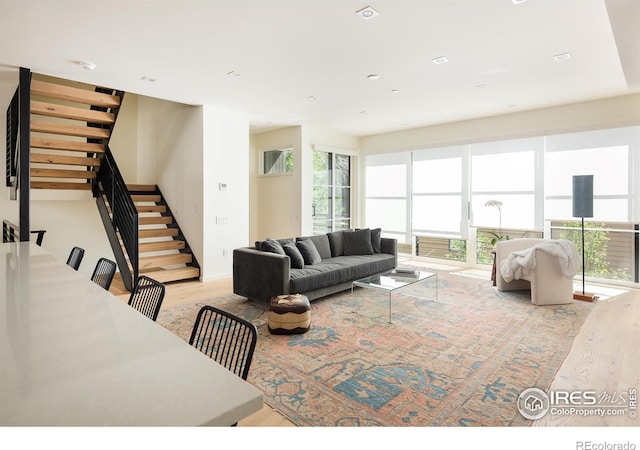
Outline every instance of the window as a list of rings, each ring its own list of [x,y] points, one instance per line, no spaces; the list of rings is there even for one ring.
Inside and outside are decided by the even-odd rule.
[[[537,174],[536,157],[542,151],[544,143],[542,138],[527,139],[477,144],[471,145],[471,221],[473,226],[478,227],[498,229],[506,228],[513,229],[532,230],[542,228],[542,220],[536,220],[536,178]]]
[[[263,151],[261,160],[262,174],[267,175],[284,174],[293,173],[293,148],[287,146],[287,148],[267,150]]]
[[[493,241],[497,234],[511,238],[530,237],[563,238],[574,240],[579,249],[580,218],[572,218],[572,175],[594,175],[594,216],[586,224],[585,249],[593,252],[594,257],[587,255],[587,273],[597,278],[640,281],[640,186],[640,126],[630,127],[479,143],[441,148],[373,155],[366,156],[365,205],[367,227],[382,226],[389,236],[398,238],[399,243],[415,244],[416,255],[425,257],[464,260],[464,252],[470,264],[490,264],[492,260]],[[464,240],[475,235],[474,241]]]
[[[409,209],[407,199],[410,162],[411,153],[398,153],[389,155],[372,155],[366,157],[365,182],[366,197],[365,206],[365,223],[368,228],[382,228],[382,236],[398,239],[398,243],[410,244],[410,235],[407,231],[407,214]]]
[[[638,282],[639,277],[638,262],[638,200],[634,194],[638,181],[633,168],[637,166],[640,135],[637,127],[568,134],[549,137],[545,156],[545,218],[550,224],[552,238],[560,238],[572,240],[582,254],[581,218],[572,217],[572,183],[574,175],[593,175],[593,217],[585,219],[584,251],[586,276],[605,279],[613,279]]]
[[[572,219],[572,183],[573,175],[594,175],[594,220],[623,222],[633,220],[631,216],[632,206],[632,188],[630,181],[633,176],[629,145],[594,145],[598,140],[590,140],[585,136],[575,135],[571,143],[562,138],[550,139],[550,144],[545,157],[545,217],[550,220],[555,219]]]
[[[349,229],[351,225],[351,156],[315,150],[313,154],[313,228],[314,234],[322,234],[338,230]]]
[[[424,150],[413,152],[412,175],[412,235],[418,235],[459,237],[466,236],[466,227],[463,223],[463,166],[464,147],[450,147],[441,149]]]

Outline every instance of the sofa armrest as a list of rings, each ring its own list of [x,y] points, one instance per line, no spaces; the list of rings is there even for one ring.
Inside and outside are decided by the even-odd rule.
[[[394,255],[395,259],[394,267],[397,267],[397,239],[393,238],[381,238],[381,253],[390,254]]]
[[[256,250],[248,247],[233,249],[233,293],[254,300],[269,300],[274,296],[289,293],[290,279],[290,256]]]

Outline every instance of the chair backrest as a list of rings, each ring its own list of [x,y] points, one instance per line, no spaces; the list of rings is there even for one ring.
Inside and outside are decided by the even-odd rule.
[[[128,304],[149,318],[154,321],[156,320],[162,304],[165,293],[165,285],[151,278],[144,276],[140,276],[137,281],[136,285],[129,299]]]
[[[100,258],[97,263],[91,278],[91,280],[108,291],[115,274],[116,270],[116,263],[106,258]]]
[[[66,264],[73,268],[73,269],[77,271],[82,261],[84,255],[85,249],[78,247],[73,247],[70,253]]]
[[[257,328],[252,323],[232,314],[211,306],[203,306],[199,312],[190,339],[189,344],[206,354],[232,372],[246,381],[257,340]]]

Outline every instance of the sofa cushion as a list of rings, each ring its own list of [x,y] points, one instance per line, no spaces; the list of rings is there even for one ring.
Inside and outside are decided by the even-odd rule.
[[[276,240],[268,238],[260,243],[260,250],[263,251],[274,253],[278,254],[285,255],[285,252],[281,243]]]
[[[319,263],[322,259],[315,246],[314,242],[310,239],[302,239],[304,240],[297,241],[296,245],[303,257],[305,265],[313,265]]]
[[[277,239],[267,238],[268,239],[277,241],[282,246],[283,246],[288,243],[294,243],[295,245],[295,240],[292,238]],[[261,250],[262,242],[265,242],[263,241],[256,241],[255,244],[255,249],[257,250]]]
[[[332,257],[343,256],[344,254],[344,248],[342,236],[344,230],[340,230],[342,231],[331,232],[327,234],[330,243],[331,253]]]
[[[296,238],[297,242],[298,241],[309,239],[314,243],[315,247],[319,254],[322,259],[327,259],[332,257],[330,245],[328,237],[325,233],[322,235],[316,235]]]
[[[374,253],[373,247],[371,243],[371,234],[370,229],[367,228],[353,231],[344,231],[342,236],[344,248],[344,256],[357,255],[373,255]]]
[[[324,260],[317,264],[312,266],[306,266],[302,269],[291,269],[290,276],[290,292],[308,292],[313,290],[362,278],[389,270],[393,269],[395,265],[395,259],[394,255],[386,254],[367,255],[342,256]]]
[[[300,251],[294,243],[288,243],[283,246],[285,253],[290,257],[291,263],[291,268],[300,269],[304,268],[304,263],[305,265],[304,259]]]
[[[377,229],[372,229],[370,230],[371,234],[371,241],[374,252],[375,253],[381,253],[381,228],[375,228]]]

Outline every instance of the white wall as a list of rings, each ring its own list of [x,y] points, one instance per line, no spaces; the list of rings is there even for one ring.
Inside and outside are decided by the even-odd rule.
[[[523,137],[556,134],[561,133],[627,126],[640,124],[640,94],[635,94],[530,111],[445,124],[369,136],[360,139],[360,146],[363,152],[368,154],[417,149]]]
[[[279,175],[257,175],[256,182],[256,235],[251,239],[280,238],[294,237],[302,235],[301,216],[302,206],[301,202],[302,158],[302,152],[301,127],[296,126],[257,134],[252,136],[252,147],[255,151],[252,157],[259,161],[261,151],[289,146],[293,147],[294,169],[293,174]]]
[[[122,176],[126,183],[137,183],[137,177],[138,164],[137,157],[138,135],[138,95],[126,93],[124,97],[114,129],[110,140],[109,147],[117,163]]]
[[[92,274],[98,259],[104,257],[116,261],[109,242],[94,198],[90,200],[48,200],[31,202],[31,229],[47,229],[42,246],[59,260],[65,263],[73,246],[84,248],[85,252],[79,271],[89,278]]]
[[[201,170],[203,171],[203,258],[201,264],[203,269],[202,280],[232,276],[232,249],[248,245],[249,228],[249,122],[245,115],[222,110],[212,106],[203,106],[203,162]]]
[[[203,256],[203,128],[203,107],[196,107],[140,96],[138,103],[139,112],[138,119],[138,149],[137,158],[139,167],[136,182],[144,184],[158,184],[174,216],[189,243],[197,260],[202,264]],[[143,169],[143,164],[152,166]]]
[[[309,235],[313,234],[312,202],[313,174],[313,162],[312,153],[315,145],[335,151],[346,150],[357,153],[359,139],[332,130],[309,126],[296,126],[282,129],[254,134],[251,138],[252,159],[251,164],[251,173],[256,175],[252,178],[250,242],[267,238],[283,238]],[[263,150],[280,148],[290,146],[294,148],[294,173],[285,175],[259,175],[259,160]]]
[[[222,110],[212,106],[190,106],[141,96],[138,100],[137,173],[136,183],[158,185],[201,267],[201,280],[206,280],[229,276],[232,271],[232,248],[248,245],[249,235],[249,130],[248,119],[242,114]],[[227,183],[227,190],[219,190],[219,183]]]

